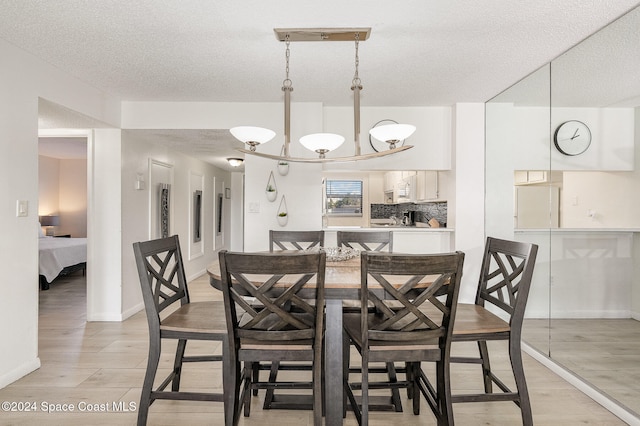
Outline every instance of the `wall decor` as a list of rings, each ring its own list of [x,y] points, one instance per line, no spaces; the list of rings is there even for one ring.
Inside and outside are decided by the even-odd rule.
[[[268,201],[273,202],[277,197],[277,188],[275,180],[273,173],[273,171],[271,171],[269,177],[267,185],[265,189],[265,193],[268,200]]]
[[[283,227],[287,225],[288,219],[288,213],[285,196],[283,195],[277,211],[277,216],[278,224]]]
[[[231,197],[231,189],[229,188],[225,188],[225,197],[226,199],[230,199]]]
[[[222,216],[223,210],[223,195],[222,193],[218,193],[217,198],[218,203],[217,204],[217,215],[216,220],[217,218],[216,227],[216,235],[222,235],[222,226],[223,220]]]
[[[193,206],[193,242],[198,242],[201,240],[202,232],[202,222],[201,218],[202,214],[202,191],[197,190],[194,191]]]
[[[165,238],[169,236],[170,231],[169,227],[170,221],[170,184],[160,183],[159,186],[159,217],[160,237]]]
[[[285,176],[288,174],[289,170],[289,162],[283,159],[279,159],[277,163],[277,168],[278,172],[281,176]],[[284,144],[281,150],[281,157],[284,157],[285,153],[285,149]]]

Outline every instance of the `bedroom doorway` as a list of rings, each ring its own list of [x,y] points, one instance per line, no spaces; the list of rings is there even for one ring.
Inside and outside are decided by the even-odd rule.
[[[73,280],[75,286],[83,293],[85,302],[82,308],[86,312],[87,275],[86,271],[87,253],[88,169],[87,159],[88,137],[77,132],[52,132],[40,132],[38,143],[38,215],[42,226],[48,221],[50,226],[43,226],[38,235],[56,239],[52,240],[39,239],[39,244],[41,252],[39,257],[40,269],[40,291],[49,291],[50,287],[60,286],[64,283],[69,286],[65,279],[69,275],[81,275],[80,279]],[[52,250],[66,250],[62,253],[53,253]],[[60,247],[50,245],[55,242],[60,243]],[[39,312],[43,312],[42,306]]]

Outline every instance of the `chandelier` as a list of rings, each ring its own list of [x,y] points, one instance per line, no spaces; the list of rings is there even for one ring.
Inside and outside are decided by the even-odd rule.
[[[374,127],[369,132],[371,137],[388,144],[388,150],[366,154],[361,154],[360,141],[360,93],[362,86],[358,73],[359,61],[359,42],[367,39],[370,34],[371,28],[329,28],[325,29],[274,29],[276,38],[286,43],[286,58],[285,77],[282,87],[284,94],[284,144],[280,155],[275,155],[259,152],[255,149],[261,144],[268,143],[275,135],[274,131],[260,127],[248,126],[233,127],[230,131],[234,137],[248,145],[250,149],[236,149],[243,153],[281,161],[292,162],[321,163],[328,162],[345,162],[370,159],[389,155],[410,149],[411,145],[395,146],[415,132],[415,126],[407,124],[390,124]],[[318,157],[290,157],[290,117],[291,95],[293,88],[289,75],[290,41],[355,41],[355,71],[351,87],[354,94],[354,155],[346,157],[326,157],[327,153],[333,151],[342,145],[345,139],[343,136],[330,133],[319,133],[302,136],[299,141],[305,148],[318,154]]]

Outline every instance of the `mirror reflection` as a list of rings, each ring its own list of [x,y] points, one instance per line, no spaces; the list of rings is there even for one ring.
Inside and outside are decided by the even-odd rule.
[[[637,77],[640,62],[640,11],[638,7],[487,103],[486,211],[488,235],[508,236],[539,244],[540,249],[523,332],[525,341],[638,417],[640,412],[640,284],[635,265],[640,264],[640,163],[640,81]]]

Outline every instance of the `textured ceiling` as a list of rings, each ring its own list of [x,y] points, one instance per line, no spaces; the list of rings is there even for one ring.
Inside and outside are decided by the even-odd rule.
[[[239,2],[204,0],[46,0],[0,0],[0,38],[27,51],[99,89],[127,101],[207,101],[278,102],[282,100],[281,84],[284,77],[284,44],[276,40],[272,28],[329,27],[372,27],[370,39],[360,43],[360,75],[363,85],[362,106],[407,106],[452,105],[458,102],[484,102],[639,4],[639,0],[550,0],[528,1],[499,0],[479,1],[475,0],[376,2],[362,0],[288,1],[247,0]],[[354,47],[352,42],[298,42],[291,44],[290,76],[295,89],[291,97],[294,102],[323,102],[327,105],[350,105],[352,101],[350,87],[354,69]]]

